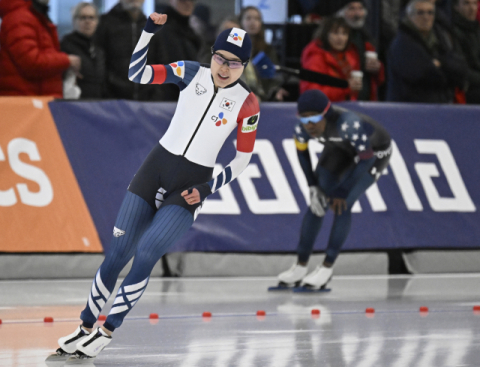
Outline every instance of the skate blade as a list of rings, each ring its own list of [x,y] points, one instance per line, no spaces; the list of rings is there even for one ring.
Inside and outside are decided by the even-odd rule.
[[[311,286],[300,286],[302,287],[297,287],[293,289],[293,292],[296,293],[321,293],[330,292],[331,290],[331,288],[322,287],[318,289],[310,287]]]
[[[71,355],[66,361],[64,365],[67,366],[73,366],[77,365],[88,366],[95,366],[94,362],[93,361],[95,357],[89,358],[80,358],[74,355]]]
[[[272,292],[281,291],[290,291],[299,286],[301,282],[297,282],[292,285],[290,285],[286,283],[280,282],[277,286],[273,286],[268,288],[268,291],[274,291]]]
[[[56,353],[50,355],[46,358],[45,362],[62,362],[64,363],[68,358],[72,356],[72,354],[70,354],[60,355]]]

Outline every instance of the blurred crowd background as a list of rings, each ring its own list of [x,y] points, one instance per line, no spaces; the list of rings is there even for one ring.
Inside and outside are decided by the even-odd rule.
[[[480,103],[480,51],[479,4],[477,0],[277,0],[273,1],[227,0],[150,0],[98,0],[87,2],[72,0],[0,0],[0,96],[48,95],[68,99],[120,99],[150,101],[175,101],[179,95],[177,86],[154,86],[131,83],[127,78],[130,59],[148,16],[153,11],[168,14],[167,24],[152,40],[148,56],[148,64],[166,64],[182,60],[194,60],[209,64],[211,57],[210,48],[217,34],[226,28],[237,27],[245,29],[254,40],[251,60],[242,77],[261,101],[295,101],[300,94],[310,89],[321,89],[333,101],[373,101],[474,104]],[[296,69],[302,68],[330,75],[348,81],[348,88],[323,86],[277,70],[276,65]]]

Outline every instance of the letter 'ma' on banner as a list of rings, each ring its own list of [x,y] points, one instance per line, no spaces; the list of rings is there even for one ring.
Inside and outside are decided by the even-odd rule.
[[[48,107],[49,98],[9,97],[0,99],[0,188],[0,252],[102,252],[102,248],[93,222],[67,157]]]

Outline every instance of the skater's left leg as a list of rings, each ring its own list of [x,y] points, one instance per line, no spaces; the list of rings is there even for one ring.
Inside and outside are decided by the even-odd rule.
[[[173,244],[184,235],[193,223],[193,217],[191,213],[184,208],[176,205],[169,205],[160,209],[156,214],[150,226],[143,235],[139,242],[132,267],[129,273],[119,288],[116,298],[104,325],[104,328],[112,332],[122,324],[123,320],[128,313],[138,301],[146,288],[152,270],[154,266]]]

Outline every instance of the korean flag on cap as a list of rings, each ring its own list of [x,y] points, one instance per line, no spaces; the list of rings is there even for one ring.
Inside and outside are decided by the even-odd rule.
[[[238,28],[232,28],[232,30],[228,37],[227,41],[239,47],[242,47],[243,43],[243,41],[245,38],[246,31],[243,30]]]

